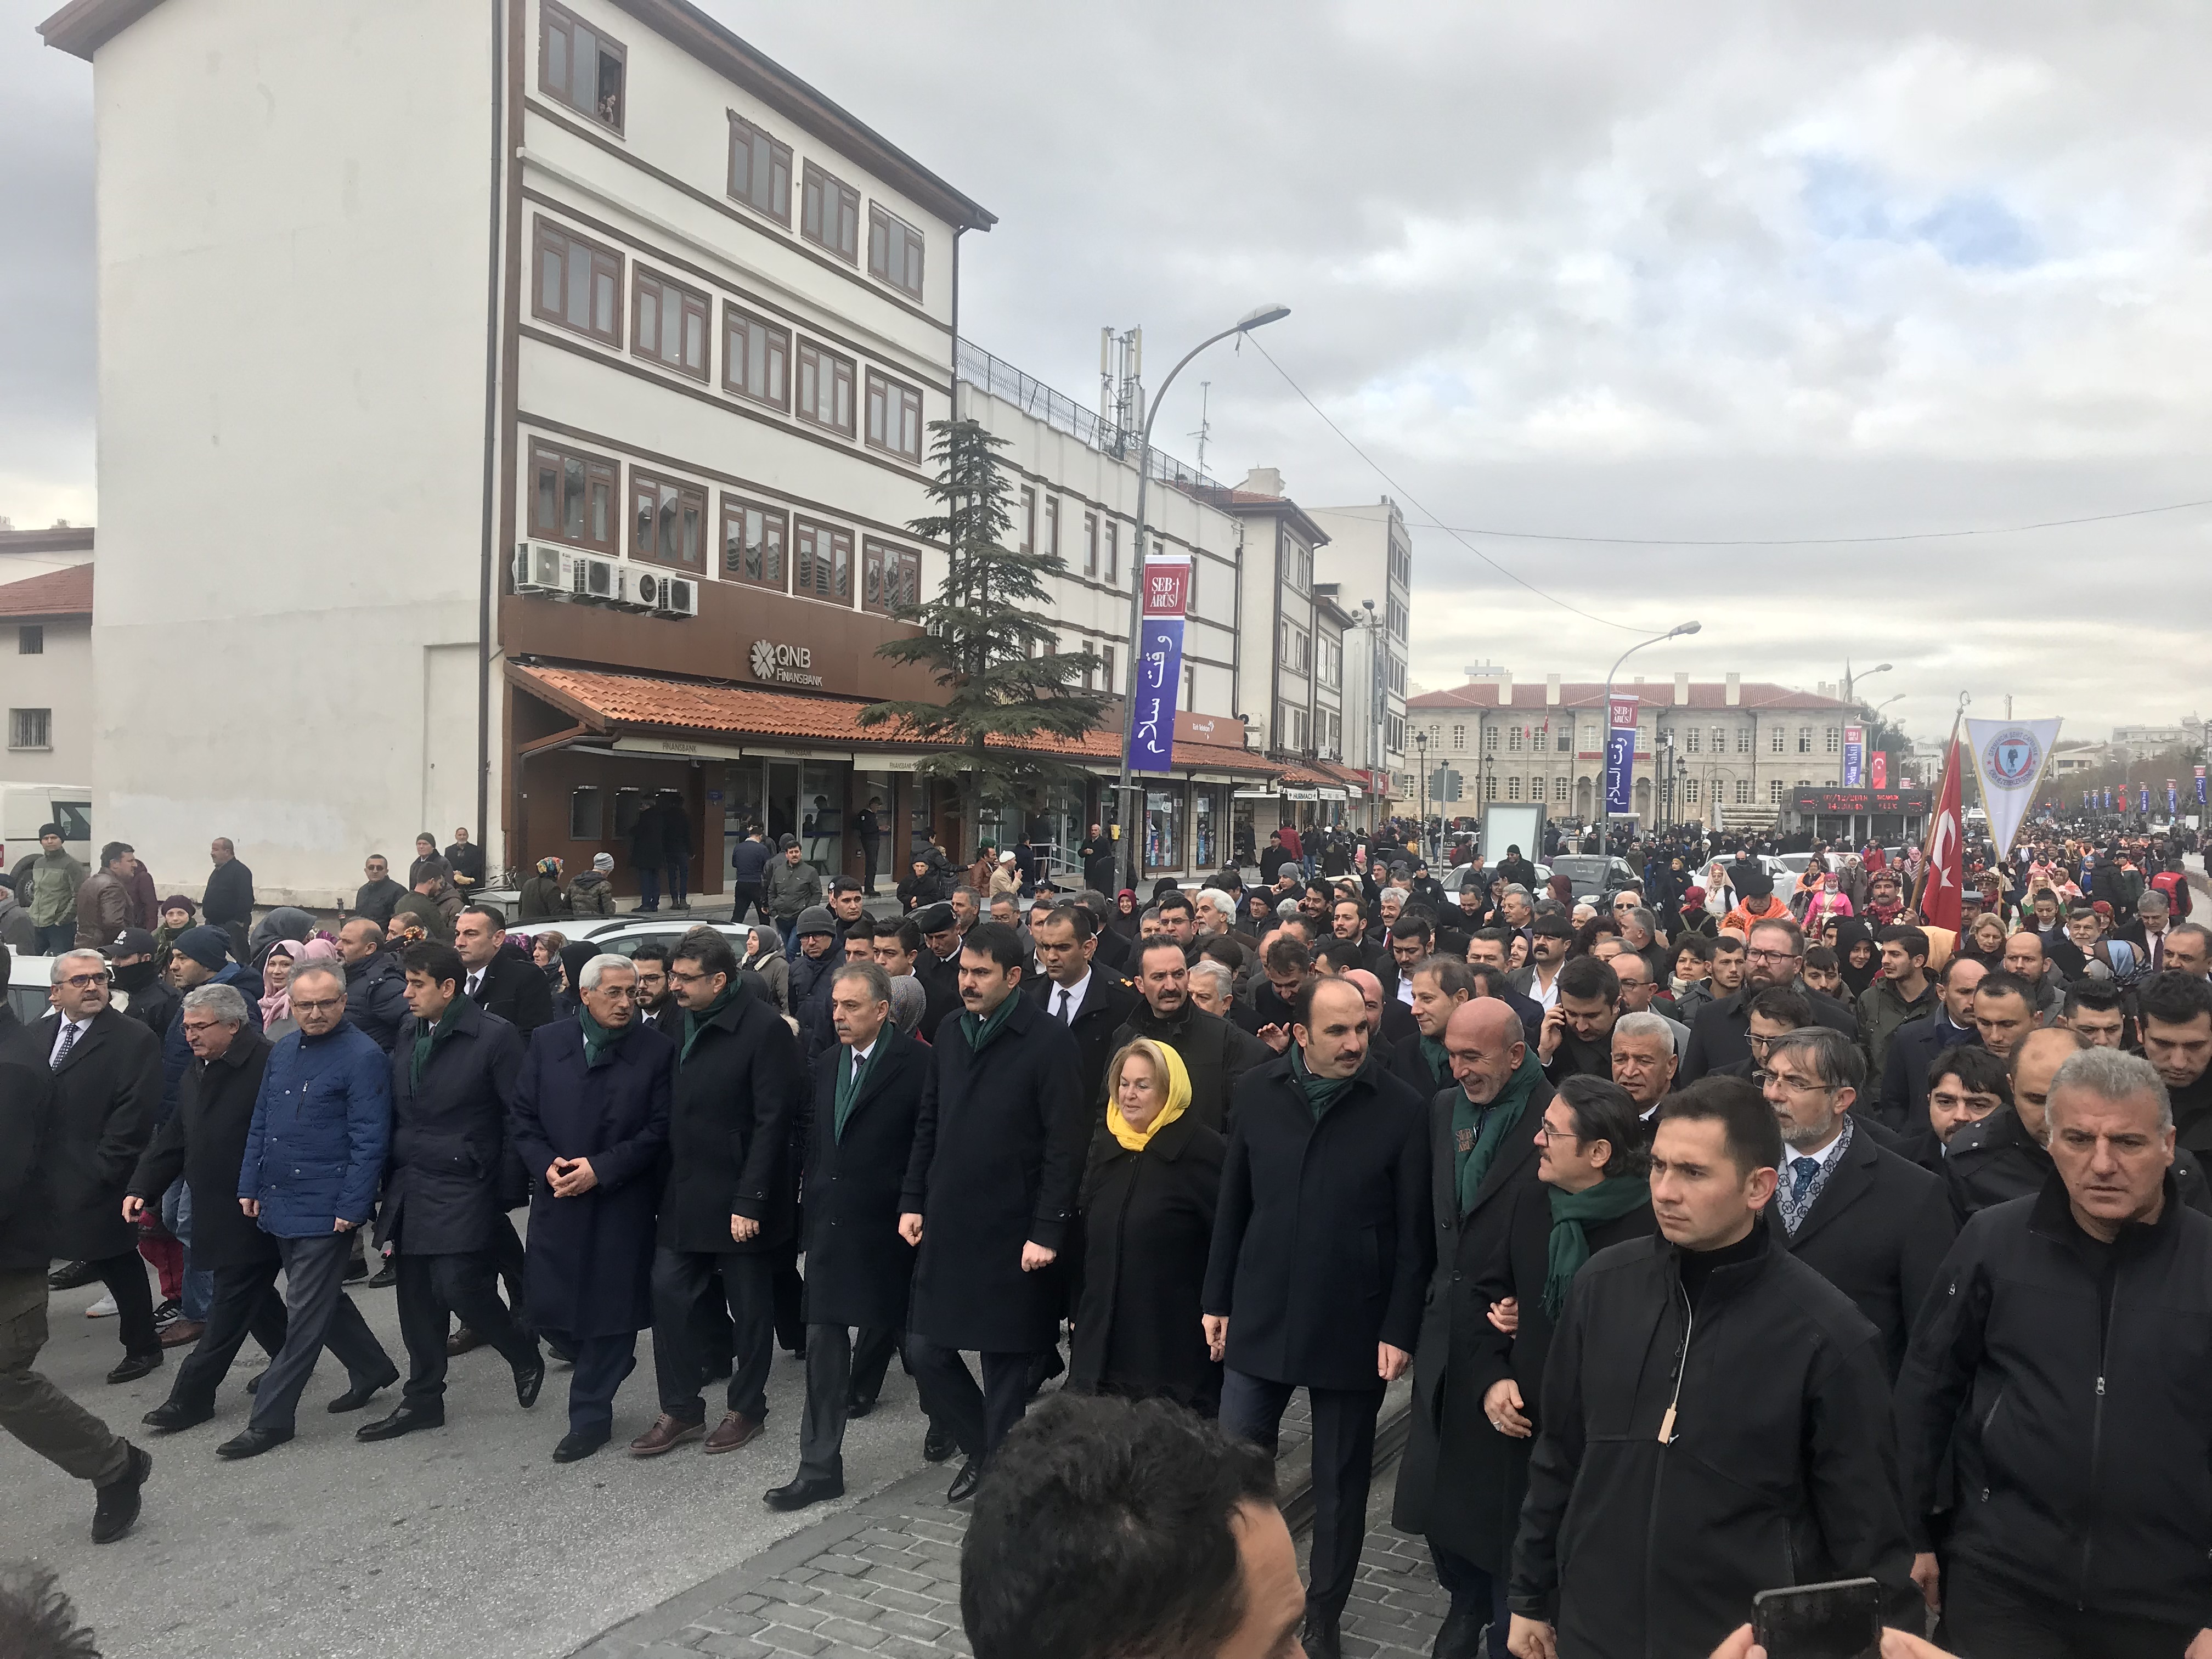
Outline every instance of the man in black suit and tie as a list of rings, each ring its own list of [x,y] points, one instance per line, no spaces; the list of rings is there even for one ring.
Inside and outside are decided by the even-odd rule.
[[[1074,1035],[1080,1054],[1085,1103],[1103,1110],[1103,1090],[1117,1032],[1138,1001],[1135,994],[1095,963],[1097,940],[1091,913],[1077,904],[1055,905],[1032,928],[1033,943],[1043,975],[1024,991]]]
[[[1957,1232],[1945,1182],[1853,1127],[1852,1106],[1864,1079],[1864,1059],[1855,1042],[1825,1026],[1813,1025],[1778,1036],[1768,1046],[1764,1093],[1777,1114],[1786,1153],[1769,1220],[1780,1244],[1847,1295],[1881,1334],[1892,1380],[1901,1367],[1912,1324]]]
[[[902,1197],[930,1050],[890,1024],[890,977],[873,962],[840,968],[830,986],[830,1009],[837,1042],[812,1064],[813,1103],[805,1218],[808,1269],[805,1282],[807,1394],[798,1474],[763,1495],[769,1507],[787,1511],[842,1495],[842,1442],[848,1418],[872,1410],[904,1325],[915,1249],[897,1231]]]
[[[46,1061],[54,1082],[50,1148],[41,1163],[51,1219],[48,1254],[54,1258],[82,1261],[99,1275],[116,1301],[124,1358],[106,1376],[114,1384],[145,1376],[163,1364],[145,1265],[137,1250],[137,1230],[122,1218],[122,1205],[131,1176],[156,1127],[164,1085],[161,1038],[112,1006],[110,967],[100,952],[88,948],[57,957],[51,969],[52,1012],[15,1041]]]
[[[463,994],[471,1003],[514,1026],[526,1048],[532,1032],[556,1016],[551,988],[544,973],[527,957],[507,949],[504,917],[487,904],[465,906],[453,921],[453,945],[466,974]],[[510,1216],[502,1212],[488,1245],[495,1268],[505,1289],[508,1304],[519,1319],[525,1307],[526,1251]],[[515,1157],[504,1157],[500,1194],[505,1211],[529,1201],[528,1176]],[[456,1355],[482,1345],[482,1338],[465,1325],[452,1338],[448,1351]],[[396,1283],[396,1270],[389,1266],[371,1283],[381,1285],[389,1276]]]

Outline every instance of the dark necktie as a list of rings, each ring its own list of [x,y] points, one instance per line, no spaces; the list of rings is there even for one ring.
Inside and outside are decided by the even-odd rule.
[[[60,1045],[54,1054],[51,1063],[52,1069],[58,1070],[69,1056],[79,1035],[80,1027],[75,1024],[64,1023]]]

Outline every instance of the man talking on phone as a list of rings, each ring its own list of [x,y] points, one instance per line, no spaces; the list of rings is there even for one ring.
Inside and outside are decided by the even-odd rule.
[[[1918,1626],[1922,1616],[1898,1489],[1886,1358],[1879,1334],[1846,1297],[1780,1245],[1765,1219],[1784,1154],[1777,1115],[1757,1089],[1740,1079],[1714,1076],[1668,1097],[1659,1106],[1650,1176],[1659,1236],[1599,1251],[1573,1282],[1553,1343],[1510,1582],[1510,1652],[1523,1659],[1628,1659],[1628,1656],[1707,1653],[1746,1620],[1758,1591],[1869,1576],[1881,1583],[1885,1621]]]

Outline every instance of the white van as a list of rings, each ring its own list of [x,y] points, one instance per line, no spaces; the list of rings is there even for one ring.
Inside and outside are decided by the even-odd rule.
[[[65,851],[91,869],[94,857],[91,825],[91,790],[86,785],[0,783],[0,870],[12,871],[19,860],[40,850],[40,832],[46,824],[55,823],[62,828]]]

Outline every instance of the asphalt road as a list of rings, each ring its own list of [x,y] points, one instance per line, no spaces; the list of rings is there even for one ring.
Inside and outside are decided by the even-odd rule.
[[[804,1394],[803,1365],[778,1352],[766,1433],[740,1452],[708,1458],[693,1443],[658,1460],[631,1460],[621,1448],[654,1413],[649,1334],[640,1335],[638,1367],[617,1398],[615,1442],[590,1460],[556,1467],[550,1454],[564,1430],[568,1368],[554,1363],[538,1403],[526,1413],[515,1407],[509,1369],[489,1348],[456,1359],[449,1374],[446,1427],[377,1444],[357,1443],[353,1429],[397,1403],[394,1388],[360,1414],[332,1418],[323,1406],[344,1388],[343,1374],[325,1358],[303,1398],[295,1440],[254,1461],[224,1463],[213,1449],[246,1422],[246,1377],[266,1361],[252,1343],[222,1388],[215,1420],[175,1436],[153,1436],[137,1419],[166,1397],[176,1360],[142,1382],[109,1388],[102,1377],[120,1354],[114,1320],[83,1317],[99,1285],[54,1297],[41,1370],[155,1457],[140,1523],[125,1541],[97,1547],[88,1539],[92,1492],[0,1435],[0,1562],[30,1558],[57,1570],[110,1658],[344,1659],[348,1656],[471,1656],[471,1659],[538,1659],[568,1652],[613,1623],[658,1603],[918,1467],[924,1426],[910,1382],[895,1363],[877,1412],[850,1427],[846,1449],[848,1498],[787,1516],[767,1510],[761,1492],[792,1477]],[[392,1293],[354,1289],[355,1298],[404,1372]],[[710,1422],[721,1410],[716,1384],[708,1392]]]

